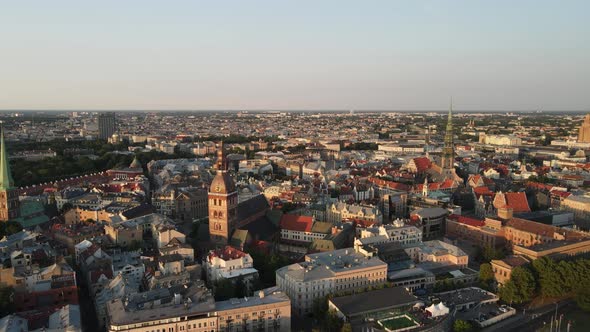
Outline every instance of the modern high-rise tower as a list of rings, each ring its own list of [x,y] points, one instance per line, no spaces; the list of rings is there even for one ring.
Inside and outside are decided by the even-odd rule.
[[[100,138],[105,140],[110,138],[116,131],[116,118],[114,112],[103,113],[99,114],[98,119],[99,140]]]
[[[590,143],[590,114],[587,114],[585,117],[583,122],[579,129],[578,142],[579,143]]]
[[[236,226],[237,216],[238,194],[234,181],[231,177],[227,170],[227,166],[224,151],[223,142],[221,142],[219,147],[217,159],[217,173],[211,184],[208,196],[209,224],[210,241],[218,245],[223,245],[227,244]]]
[[[4,137],[4,130],[2,127],[0,135],[0,221],[7,221],[15,219],[19,216],[19,202],[18,193],[15,188],[13,179],[11,174],[7,150],[6,149]]]

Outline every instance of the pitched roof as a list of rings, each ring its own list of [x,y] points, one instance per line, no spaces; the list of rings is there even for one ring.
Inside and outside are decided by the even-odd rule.
[[[367,180],[369,181],[380,187],[386,187],[390,189],[393,189],[403,191],[408,191],[412,188],[409,185],[402,183],[380,179],[375,177],[371,177]]]
[[[243,230],[247,230],[248,234],[251,235],[253,241],[272,241],[275,235],[278,231],[277,226],[266,216],[261,216],[252,221],[247,224],[239,228]]]
[[[431,164],[431,161],[426,157],[420,157],[416,158],[413,158],[413,161],[415,165],[418,172],[422,172],[429,168]]]
[[[518,218],[512,218],[506,222],[506,227],[511,227],[518,230],[534,234],[541,235],[549,237],[553,237],[553,235],[557,228],[553,226]]]
[[[246,253],[230,246],[226,246],[223,248],[210,251],[208,257],[210,261],[213,257],[218,257],[225,261],[230,260],[232,260],[245,257]]]
[[[260,194],[249,199],[245,201],[240,202],[237,207],[237,216],[238,222],[246,219],[254,215],[267,210],[271,207],[268,201],[264,195]]]
[[[506,201],[507,205],[512,208],[515,213],[518,212],[531,212],[526,195],[524,192],[507,192],[509,193],[505,193]]]
[[[313,223],[313,218],[310,216],[302,216],[290,214],[284,214],[281,219],[280,226],[281,229],[284,229],[305,232],[311,232],[312,227]]]
[[[507,257],[506,257],[500,261],[504,262],[507,265],[513,267],[515,267],[525,265],[529,263],[528,260],[521,256],[512,255]]]
[[[529,212],[531,211],[528,202],[525,192],[508,192],[506,193],[498,192],[494,198],[494,202],[493,203],[495,208],[500,208],[507,207],[512,209],[514,213]]]
[[[484,196],[492,196],[495,194],[486,186],[483,186],[479,187],[473,188],[473,191],[477,198],[478,198],[483,195]]]
[[[452,214],[448,216],[449,219],[454,220],[460,223],[472,226],[481,227],[485,226],[485,222],[482,220],[474,218],[459,215],[453,214]]]

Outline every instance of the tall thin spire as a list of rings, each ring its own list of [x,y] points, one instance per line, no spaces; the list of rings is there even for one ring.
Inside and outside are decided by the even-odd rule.
[[[2,124],[0,122],[0,131],[1,129],[0,136],[0,190],[5,190],[13,187],[14,183],[10,170],[8,155],[5,144],[4,133],[4,129]]]
[[[452,131],[452,119],[453,101],[451,96],[450,101],[450,103],[448,115],[447,124],[447,131],[449,130],[449,126],[450,127]]]
[[[223,140],[219,142],[219,147],[217,153],[217,169],[221,171],[226,171],[227,169],[227,163],[224,148]]]
[[[444,144],[441,165],[443,169],[454,169],[454,147],[452,114],[453,105],[452,101],[452,97],[451,97],[446,128],[446,131],[444,139]]]

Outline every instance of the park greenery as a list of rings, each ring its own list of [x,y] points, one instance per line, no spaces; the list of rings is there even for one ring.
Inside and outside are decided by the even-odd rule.
[[[501,299],[510,304],[520,304],[528,302],[532,299],[536,288],[536,281],[532,271],[525,267],[515,267],[512,271],[510,280],[499,288],[499,295]]]
[[[510,280],[499,288],[499,295],[502,300],[508,303],[519,304],[527,303],[535,296],[540,296],[544,298],[573,298],[581,309],[586,311],[590,311],[590,281],[587,277],[590,273],[590,259],[583,257],[577,257],[556,261],[548,257],[542,257],[532,262],[531,266],[527,267],[517,267],[513,269]],[[487,272],[482,273],[480,270],[480,281],[483,277],[487,280]]]
[[[347,146],[343,147],[342,151],[343,150],[377,150],[379,146],[375,143],[365,142],[356,142],[358,143],[353,143]]]
[[[11,159],[11,169],[15,184],[19,187],[48,182],[103,171],[114,168],[127,167],[136,155],[144,167],[152,160],[175,158],[185,158],[194,157],[192,154],[180,151],[170,154],[159,151],[139,152],[135,154],[128,154],[114,153],[114,151],[127,151],[128,144],[119,144],[115,145],[97,141],[88,141],[78,142],[74,145],[64,141],[52,141],[43,143],[35,149],[50,148],[56,152],[57,156],[52,158],[48,158],[38,161],[30,161],[23,159]],[[93,153],[86,155],[75,156],[67,152],[67,149],[88,149]],[[11,148],[20,151],[24,147],[33,148],[27,145],[17,145]]]
[[[537,275],[540,295],[544,297],[573,297],[582,310],[590,311],[590,281],[588,277],[590,274],[590,259],[585,258],[581,258],[570,260],[561,260],[557,262],[548,257],[544,257],[534,261],[532,265]]]
[[[264,252],[257,250],[253,250],[249,252],[253,260],[253,264],[255,269],[259,271],[260,281],[262,287],[270,287],[276,285],[276,270],[292,263],[287,257],[281,255],[275,254],[268,254]]]
[[[470,322],[464,320],[458,319],[454,321],[453,327],[453,331],[456,332],[467,332],[472,331],[475,329],[474,328]]]

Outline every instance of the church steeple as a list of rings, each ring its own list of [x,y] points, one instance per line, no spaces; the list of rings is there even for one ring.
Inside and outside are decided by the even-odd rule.
[[[450,103],[447,121],[443,152],[441,161],[441,165],[443,169],[452,169],[454,166],[454,153],[455,155],[454,147],[452,115],[453,104],[452,103],[452,97]]]
[[[4,129],[0,123],[0,202],[0,221],[6,221],[13,220],[20,215],[18,192],[14,186],[14,181],[11,174],[7,150],[6,149],[4,135]]]
[[[1,129],[0,138],[0,190],[6,190],[14,187],[14,181],[11,174],[9,162],[8,155],[5,145],[4,132],[4,128],[0,124],[0,131]]]
[[[217,170],[222,171],[226,171],[227,169],[227,163],[225,155],[223,140],[219,143],[219,147],[217,153],[217,159],[216,164]]]

